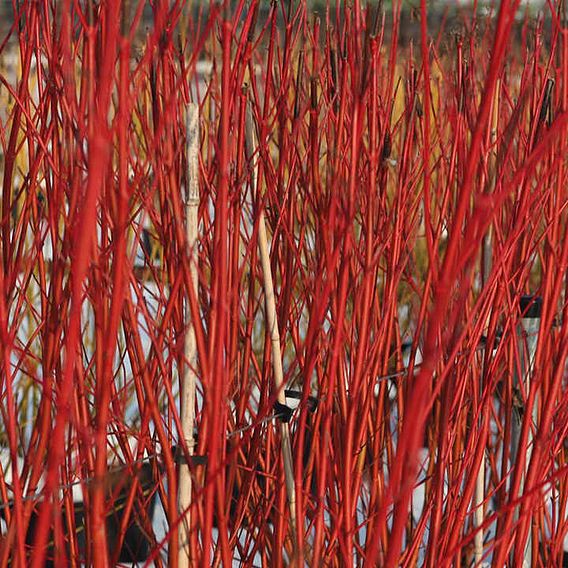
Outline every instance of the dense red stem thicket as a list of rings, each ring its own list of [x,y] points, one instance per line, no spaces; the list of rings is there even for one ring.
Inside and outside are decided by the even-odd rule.
[[[0,565],[114,565],[125,560],[133,524],[142,536],[141,561],[178,566],[181,512],[178,507],[179,463],[188,462],[191,476],[190,565],[470,566],[481,561],[496,566],[560,566],[568,527],[568,277],[568,21],[564,2],[551,2],[538,16],[520,12],[518,0],[502,1],[497,9],[471,7],[435,14],[423,0],[415,14],[406,14],[402,2],[335,3],[316,15],[305,2],[226,1],[221,5],[186,2],[54,1],[15,2],[0,39],[0,517]],[[188,248],[185,213],[188,178],[187,107],[191,101],[199,106],[199,232],[195,256]],[[194,448],[187,448],[180,418],[180,387],[188,362],[184,347],[189,312],[195,333],[197,390]],[[274,353],[264,288],[268,271],[274,284],[281,353]],[[282,360],[288,408],[280,403],[273,373],[275,357]],[[283,459],[283,416],[290,420],[293,467]],[[269,233],[270,271],[261,266],[262,215]],[[193,257],[198,259],[198,288],[192,285]]]

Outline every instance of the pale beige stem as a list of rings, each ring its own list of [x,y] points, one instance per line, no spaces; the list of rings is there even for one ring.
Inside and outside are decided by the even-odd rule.
[[[268,241],[264,212],[261,204],[259,215],[259,225],[258,238],[265,296],[265,304],[267,324],[271,340],[274,381],[279,403],[286,405],[280,339],[276,311],[274,288],[271,269]],[[285,479],[289,505],[290,519],[293,542],[296,543],[296,500],[294,475],[289,427],[287,423],[280,421],[280,429]],[[255,133],[250,112],[247,110],[246,131],[246,149],[248,160],[252,159],[255,154],[257,145]],[[259,190],[257,186],[258,180],[258,167],[255,165],[252,171],[252,189],[253,195]]]
[[[198,262],[197,245],[199,196],[198,175],[199,125],[198,106],[192,103],[187,108],[187,161],[188,165],[187,178],[186,213],[186,233],[189,251],[191,282],[197,298],[198,288]],[[189,306],[186,302],[185,318],[186,322],[186,330],[184,346],[185,363],[181,388],[181,421],[183,432],[183,437],[190,455],[193,455],[194,445],[195,397],[197,376],[196,371],[197,356],[194,324],[191,319]],[[181,463],[179,474],[179,487],[178,500],[179,512],[182,519],[179,532],[179,568],[186,568],[190,566],[190,512],[192,485],[191,474],[188,464]]]

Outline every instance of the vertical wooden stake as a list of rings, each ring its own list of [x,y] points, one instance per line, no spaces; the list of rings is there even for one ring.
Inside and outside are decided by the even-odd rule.
[[[261,205],[259,213],[259,225],[258,238],[265,296],[266,321],[271,338],[272,358],[274,381],[279,403],[286,405],[280,340],[276,312],[274,289],[271,270],[267,233],[263,208]],[[295,549],[297,552],[296,525],[296,503],[294,475],[290,434],[288,423],[280,422],[280,430],[285,478],[289,507],[291,530]],[[245,148],[249,161],[253,158],[257,146],[252,117],[247,107],[246,121]],[[259,191],[258,184],[258,167],[255,165],[252,171],[252,195]]]
[[[542,312],[542,298],[537,296],[521,296],[519,308],[522,314],[517,331],[518,350],[521,364],[520,375],[516,375],[514,379],[514,387],[520,395],[523,391],[527,397],[530,390],[539,332]],[[532,425],[529,429],[526,448],[519,448],[523,419],[530,419],[534,425],[538,419],[537,409],[538,409],[536,397],[531,409],[513,406],[511,462],[512,468],[517,463],[520,451],[524,450],[525,456],[524,470],[519,489],[519,495],[523,494],[525,480],[532,453],[533,438]],[[522,568],[527,568],[531,567],[532,549],[532,540],[531,531],[529,530],[528,538],[523,553],[523,561]],[[518,506],[515,512],[515,521],[519,519]]]
[[[190,103],[187,110],[187,163],[188,167],[186,197],[186,233],[189,251],[191,281],[197,298],[198,295],[198,266],[197,241],[199,196],[198,175],[199,123],[198,105]],[[183,432],[183,437],[188,449],[189,455],[193,454],[194,446],[194,437],[193,433],[195,417],[196,365],[197,361],[195,331],[191,319],[189,307],[186,302],[185,318],[186,328],[184,347],[185,362],[181,390],[181,421]],[[186,568],[190,566],[190,531],[191,525],[189,508],[191,504],[191,497],[192,485],[191,474],[188,463],[180,464],[178,498],[179,514],[182,519],[179,532],[179,568]]]

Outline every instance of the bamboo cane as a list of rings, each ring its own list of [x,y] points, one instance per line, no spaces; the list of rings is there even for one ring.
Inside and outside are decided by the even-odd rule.
[[[515,374],[515,387],[521,399],[523,391],[527,399],[530,391],[541,320],[542,298],[531,296],[523,296],[520,301],[520,310],[522,314],[517,331],[517,338],[520,361],[520,372]],[[531,409],[519,407],[513,411],[511,461],[513,466],[515,466],[523,449],[525,453],[525,461],[518,494],[522,495],[532,453],[533,438],[532,427],[528,430],[527,443],[525,448],[520,447],[521,434],[523,425],[524,413],[528,412],[533,425],[538,421],[537,399],[535,398]],[[532,537],[530,531],[524,548],[522,568],[527,568],[531,567],[532,549]],[[519,519],[519,511],[518,506],[515,510],[515,520]]]
[[[260,200],[258,238],[264,285],[266,318],[271,340],[274,381],[278,402],[286,406],[280,339],[277,320],[273,282],[272,278],[267,234],[263,207]],[[297,550],[296,527],[296,503],[294,473],[293,466],[290,433],[288,424],[280,421],[280,429],[285,478],[289,506],[291,530],[295,549]],[[255,154],[257,143],[250,111],[247,107],[245,142],[245,148],[247,155],[247,159],[251,160]],[[256,164],[252,169],[251,183],[253,196],[259,190],[257,186],[258,180],[258,168]]]
[[[186,213],[186,232],[190,261],[190,270],[192,285],[197,297],[198,279],[198,257],[196,248],[198,227],[199,190],[198,181],[198,162],[199,140],[198,108],[196,104],[190,103],[187,110],[187,168]],[[184,345],[185,364],[183,374],[181,398],[181,420],[184,440],[187,446],[189,454],[193,454],[194,444],[193,430],[195,417],[196,365],[197,361],[195,331],[191,320],[189,307],[186,303],[185,319],[186,323],[186,331]],[[191,475],[188,464],[182,462],[179,473],[179,488],[178,499],[180,516],[182,520],[179,533],[179,568],[185,568],[190,565],[190,512],[192,484]]]

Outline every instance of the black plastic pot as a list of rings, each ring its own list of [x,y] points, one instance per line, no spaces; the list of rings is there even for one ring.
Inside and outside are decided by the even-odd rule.
[[[109,471],[105,484],[106,503],[115,503],[108,512],[106,518],[106,528],[109,557],[119,562],[130,563],[142,562],[146,560],[154,542],[151,528],[151,524],[156,504],[156,489],[157,481],[153,463],[143,462],[137,469],[134,475],[125,467]],[[53,529],[50,530],[45,567],[68,565],[71,555],[71,544],[70,531],[74,529],[78,555],[77,562],[84,564],[87,559],[87,548],[86,539],[89,521],[83,501],[74,501],[72,514],[74,519],[73,526],[69,526],[68,519],[71,515],[65,506],[62,511],[61,524],[65,540],[65,550],[63,554],[56,549]],[[120,530],[135,478],[139,483],[127,523],[127,527],[122,544],[118,550]],[[26,536],[26,545],[31,548],[34,544],[38,519],[41,503],[38,503],[32,513]],[[8,506],[12,509],[12,502]]]

